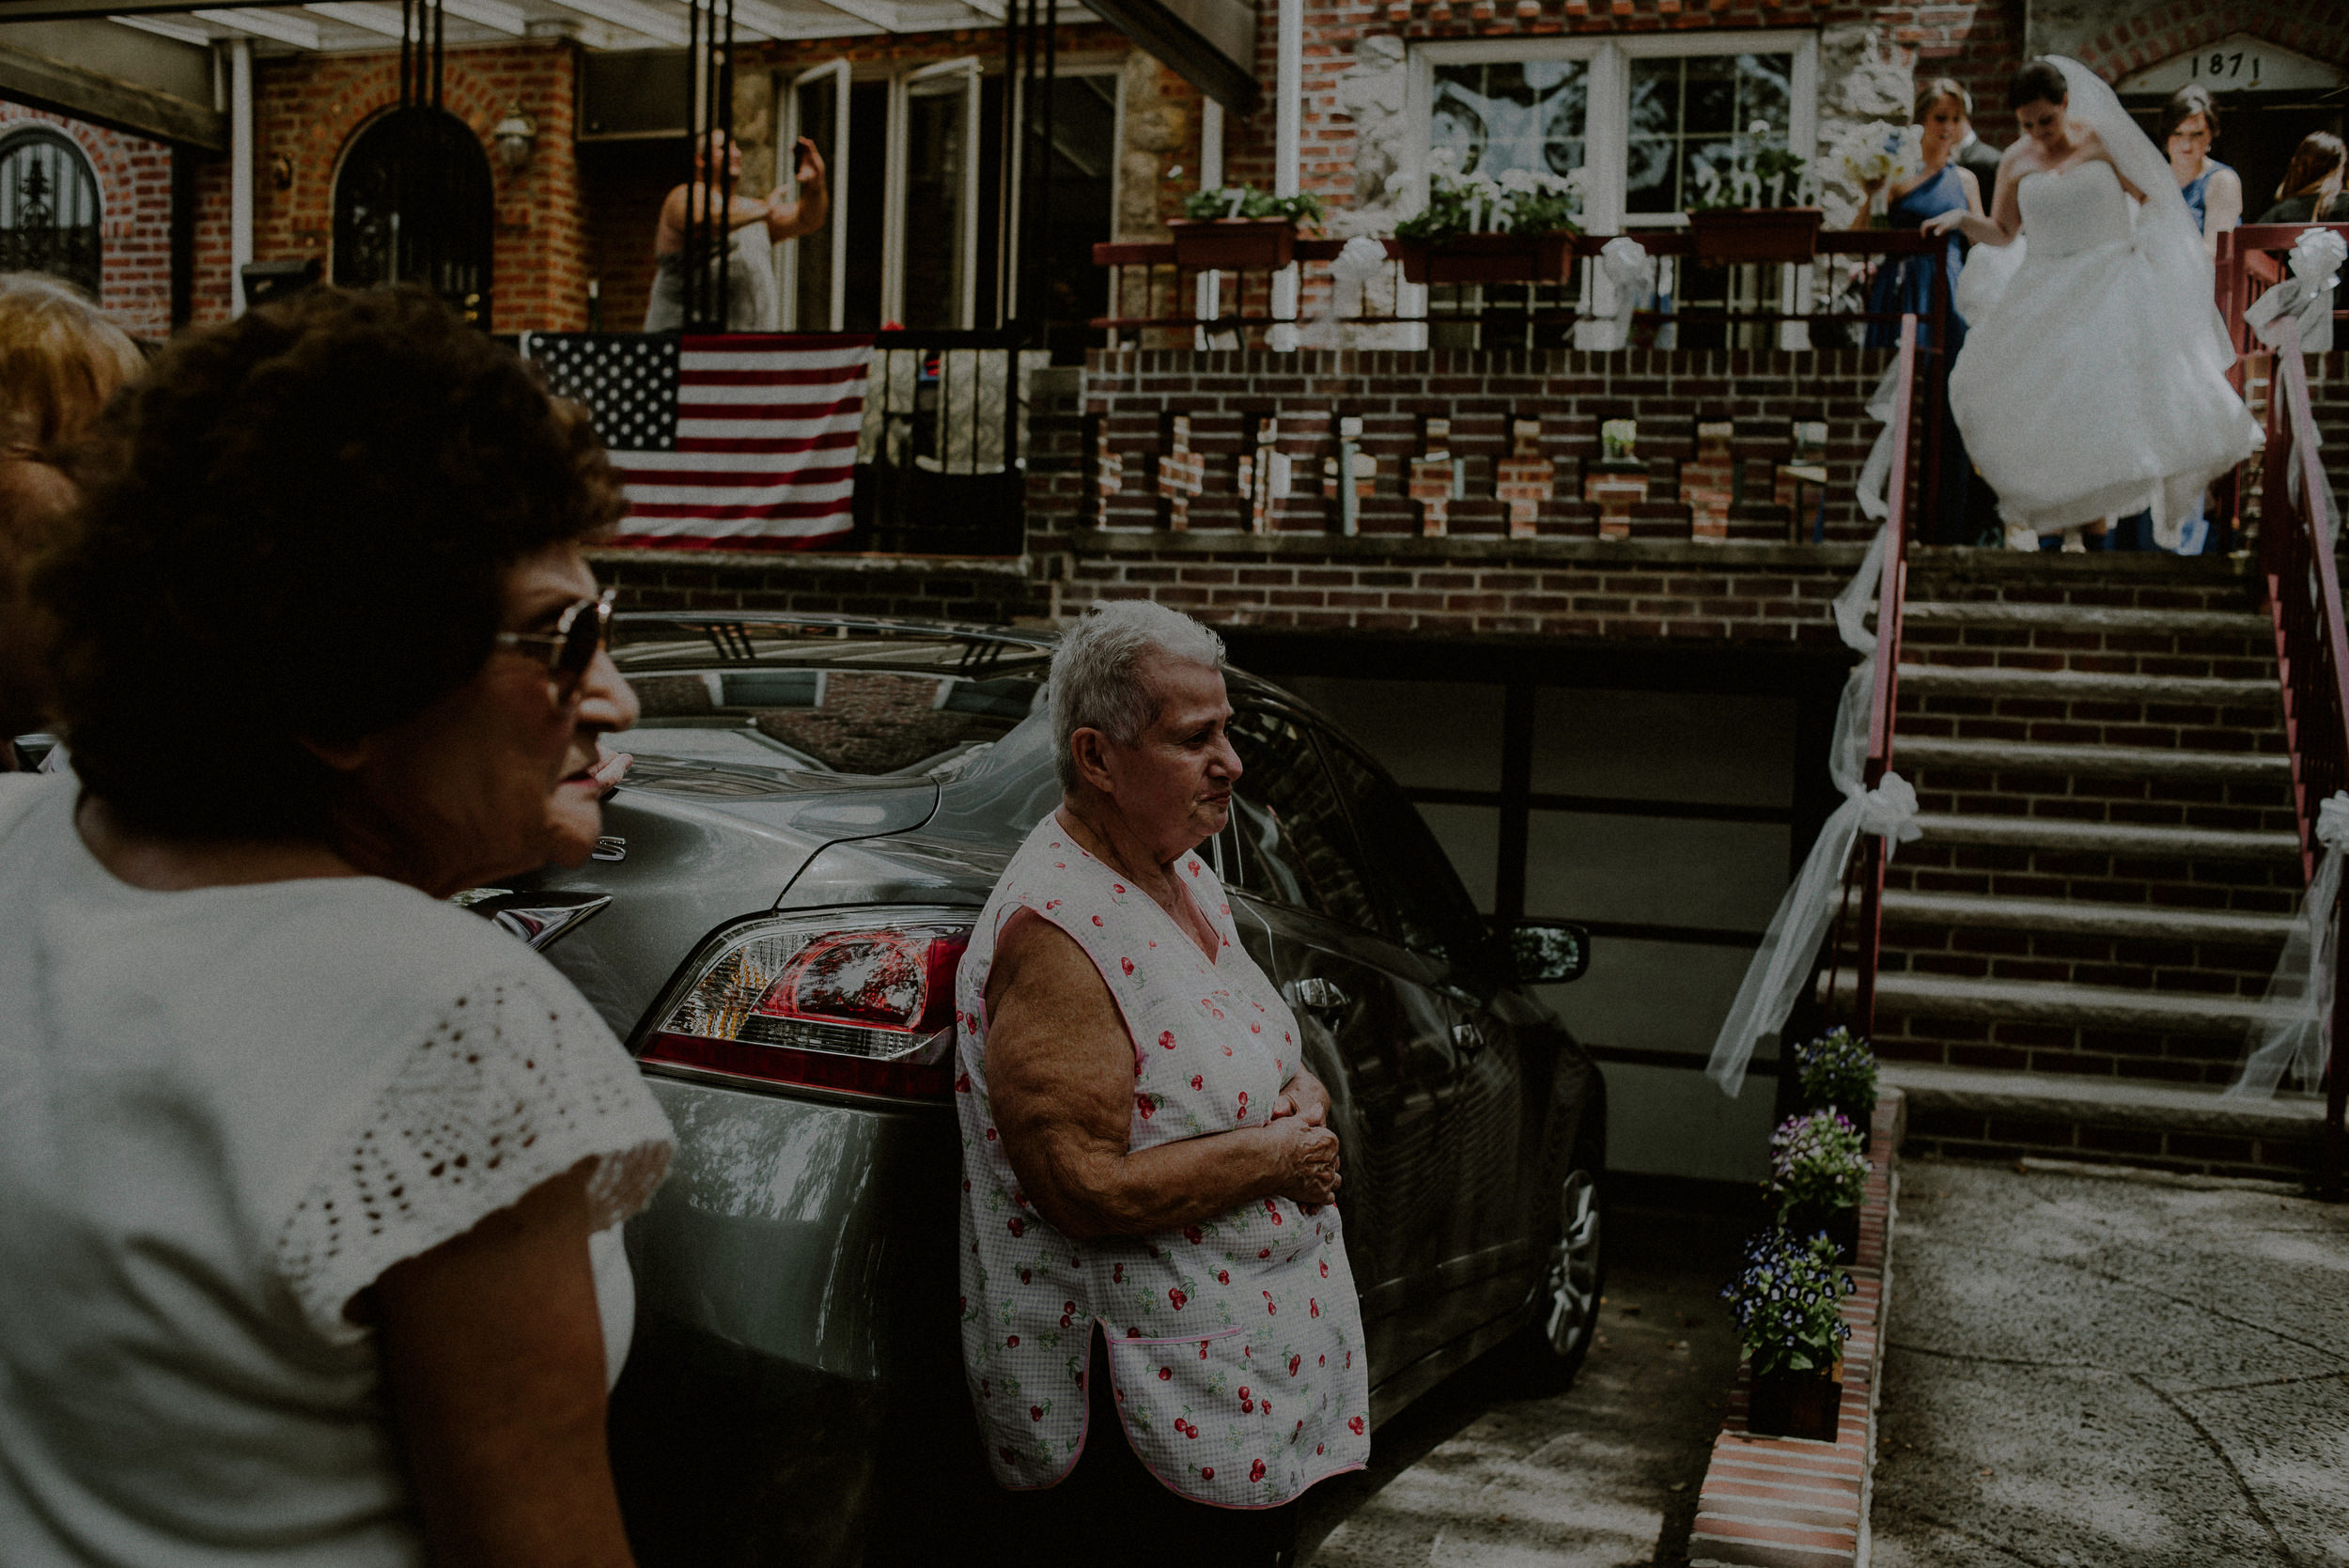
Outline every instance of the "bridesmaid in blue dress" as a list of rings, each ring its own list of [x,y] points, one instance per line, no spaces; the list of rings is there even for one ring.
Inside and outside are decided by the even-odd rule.
[[[1937,214],[1959,210],[1981,216],[1984,210],[1977,177],[1958,163],[1954,155],[1968,134],[1971,101],[1965,87],[1950,78],[1930,81],[1917,97],[1914,118],[1921,128],[1922,170],[1894,179],[1890,185],[1888,217],[1891,227],[1915,229]],[[1924,254],[1886,258],[1871,285],[1869,313],[1887,317],[1913,313],[1920,318],[1920,342],[1930,344],[1936,274],[1935,256]],[[1941,454],[1933,543],[1960,544],[1974,542],[1965,521],[1970,464],[1945,400]],[[1870,348],[1897,347],[1900,328],[1897,319],[1869,321],[1863,342]],[[1953,293],[1963,264],[1964,242],[1952,231],[1944,256],[1949,287]],[[1966,325],[1952,304],[1948,315],[1952,360],[1965,342]]]

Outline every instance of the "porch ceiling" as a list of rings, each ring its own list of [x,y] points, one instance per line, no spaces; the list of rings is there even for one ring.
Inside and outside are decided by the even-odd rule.
[[[200,5],[182,0],[0,0],[0,23],[103,19],[194,45],[244,37],[261,53],[380,51],[400,36],[399,6],[393,0],[328,0],[307,5],[268,5],[243,0]],[[526,37],[571,36],[592,50],[621,50],[683,46],[688,41],[690,8],[683,0],[445,0],[445,41],[450,45],[490,43]],[[798,39],[940,31],[999,25],[1004,11],[1001,0],[734,0],[737,40]],[[1064,0],[1057,12],[1064,23],[1089,20],[1093,12]]]

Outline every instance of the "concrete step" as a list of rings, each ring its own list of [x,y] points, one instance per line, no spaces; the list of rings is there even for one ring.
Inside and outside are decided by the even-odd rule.
[[[2232,612],[2128,609],[2113,607],[2022,603],[2000,601],[1910,601],[1904,606],[1905,623],[2134,633],[2271,635],[2273,626],[2267,617],[2255,612]]]
[[[2325,1116],[2320,1096],[2282,1093],[2269,1098],[2233,1097],[2217,1089],[2170,1086],[2136,1079],[1979,1069],[1887,1061],[1880,1065],[1881,1083],[1903,1091],[1912,1121],[1929,1113],[1952,1111],[2159,1131],[2305,1140],[2317,1136]]]
[[[2077,702],[2153,703],[2226,706],[2276,706],[2281,699],[2275,680],[2103,675],[2064,670],[2050,671],[2008,667],[1977,667],[1903,663],[1898,674],[1903,695],[1988,696],[2015,695]]]
[[[1944,844],[1996,845],[2062,851],[2215,860],[2278,861],[2296,859],[2301,851],[2297,835],[2288,831],[2257,831],[2132,826],[2020,816],[1919,815],[1917,821],[1927,841]]]
[[[2264,1015],[2259,1000],[2046,983],[1948,978],[1892,972],[1879,975],[1875,994],[1878,1012],[1939,1017],[2033,1023],[2156,1034],[2242,1035]],[[1830,1007],[1847,1003],[1856,992],[1856,977],[1847,970],[1837,970]]]
[[[2081,776],[2190,778],[2288,784],[2291,776],[2291,759],[2284,753],[2224,753],[2128,747],[2056,745],[1934,737],[1895,736],[1893,767],[1900,771],[1921,767],[1941,767],[2001,772],[2042,772]]]
[[[2283,942],[2295,922],[2287,916],[2092,902],[1980,896],[1888,889],[1881,905],[1887,923],[2014,929],[2094,936],[2254,945]]]

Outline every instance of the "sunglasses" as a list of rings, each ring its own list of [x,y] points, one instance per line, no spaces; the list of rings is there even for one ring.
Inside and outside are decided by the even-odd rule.
[[[565,608],[549,633],[500,631],[494,639],[498,647],[541,656],[559,694],[568,700],[607,643],[616,589],[607,588],[597,598],[578,599]]]

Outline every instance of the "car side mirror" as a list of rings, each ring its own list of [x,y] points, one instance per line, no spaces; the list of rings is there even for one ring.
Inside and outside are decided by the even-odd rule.
[[[1586,928],[1571,924],[1556,922],[1517,922],[1503,933],[1515,980],[1523,984],[1555,984],[1571,982],[1581,977],[1588,968],[1591,938]]]

